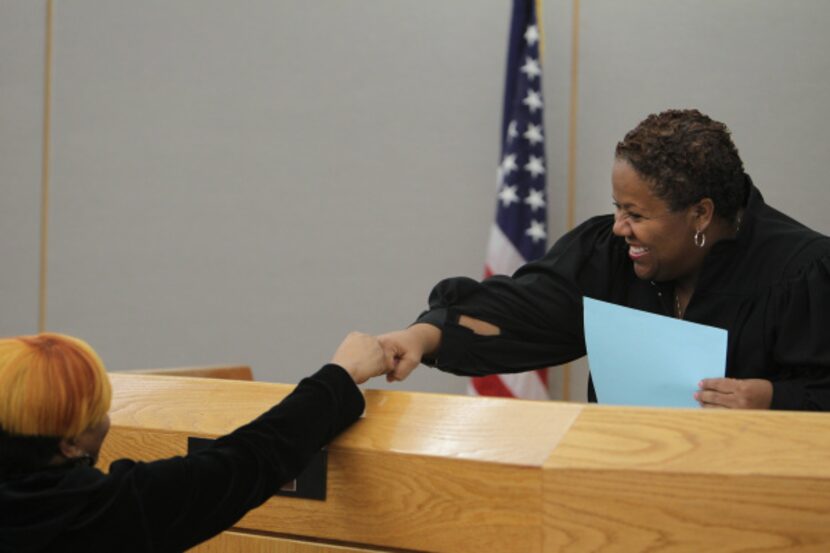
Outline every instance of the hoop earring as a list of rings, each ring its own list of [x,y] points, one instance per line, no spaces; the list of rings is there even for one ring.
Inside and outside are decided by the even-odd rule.
[[[693,237],[694,243],[697,247],[702,248],[705,246],[706,240],[705,234],[702,231],[698,230]]]

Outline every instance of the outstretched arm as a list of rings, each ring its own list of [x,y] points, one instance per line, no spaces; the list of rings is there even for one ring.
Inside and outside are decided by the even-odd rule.
[[[424,355],[434,355],[440,346],[442,332],[440,328],[428,323],[417,323],[404,330],[384,334],[379,337],[386,358],[387,378],[389,382],[405,380],[421,361]],[[500,329],[493,324],[464,315],[459,318],[459,324],[482,336],[494,336],[500,334]]]
[[[117,461],[110,466],[111,481],[119,483],[112,509],[100,518],[100,536],[121,540],[126,538],[108,531],[117,520],[131,520],[148,549],[164,551],[182,551],[228,528],[249,510],[261,504],[285,482],[295,478],[321,448],[360,417],[365,405],[363,397],[356,385],[386,371],[382,347],[375,337],[353,332],[338,347],[330,363],[300,382],[287,397],[255,420],[216,440],[210,447],[188,455],[147,463],[137,463],[126,460]],[[119,550],[116,543],[109,550]]]

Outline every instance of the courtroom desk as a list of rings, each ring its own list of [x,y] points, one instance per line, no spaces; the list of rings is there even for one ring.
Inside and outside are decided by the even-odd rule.
[[[325,501],[275,497],[243,518],[232,531],[195,551],[213,552],[241,550],[228,544],[236,540],[260,542],[252,551],[294,553],[334,551],[527,552],[580,551],[829,551],[830,542],[830,416],[825,414],[630,408],[368,390],[366,415],[329,446],[328,493]],[[294,386],[276,384],[120,374],[113,374],[112,432],[102,452],[102,465],[118,457],[150,459],[185,453],[187,436],[216,437],[250,420],[284,397]]]

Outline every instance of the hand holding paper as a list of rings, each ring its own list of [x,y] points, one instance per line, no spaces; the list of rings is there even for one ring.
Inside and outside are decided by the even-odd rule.
[[[699,391],[695,394],[695,398],[702,407],[720,407],[746,409],[768,409],[771,404],[773,392],[773,385],[769,380],[757,379],[710,378],[702,380],[699,384]]]

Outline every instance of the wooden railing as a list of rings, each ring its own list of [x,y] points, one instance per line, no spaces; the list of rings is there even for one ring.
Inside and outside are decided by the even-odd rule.
[[[234,529],[195,549],[201,552],[254,551],[283,553],[376,551],[483,552],[627,551],[830,551],[830,415],[747,411],[620,408],[552,402],[540,402],[368,390],[365,416],[329,446],[328,489],[325,502],[277,496],[242,519]],[[250,420],[287,395],[292,385],[114,374],[113,428],[103,451],[103,464],[119,457],[150,459],[185,453],[187,436],[216,437]]]
[[[254,379],[252,370],[249,366],[243,365],[218,365],[214,366],[202,366],[148,369],[141,369],[124,371],[120,371],[121,374],[137,374],[167,376],[176,376],[223,379],[252,381]]]

